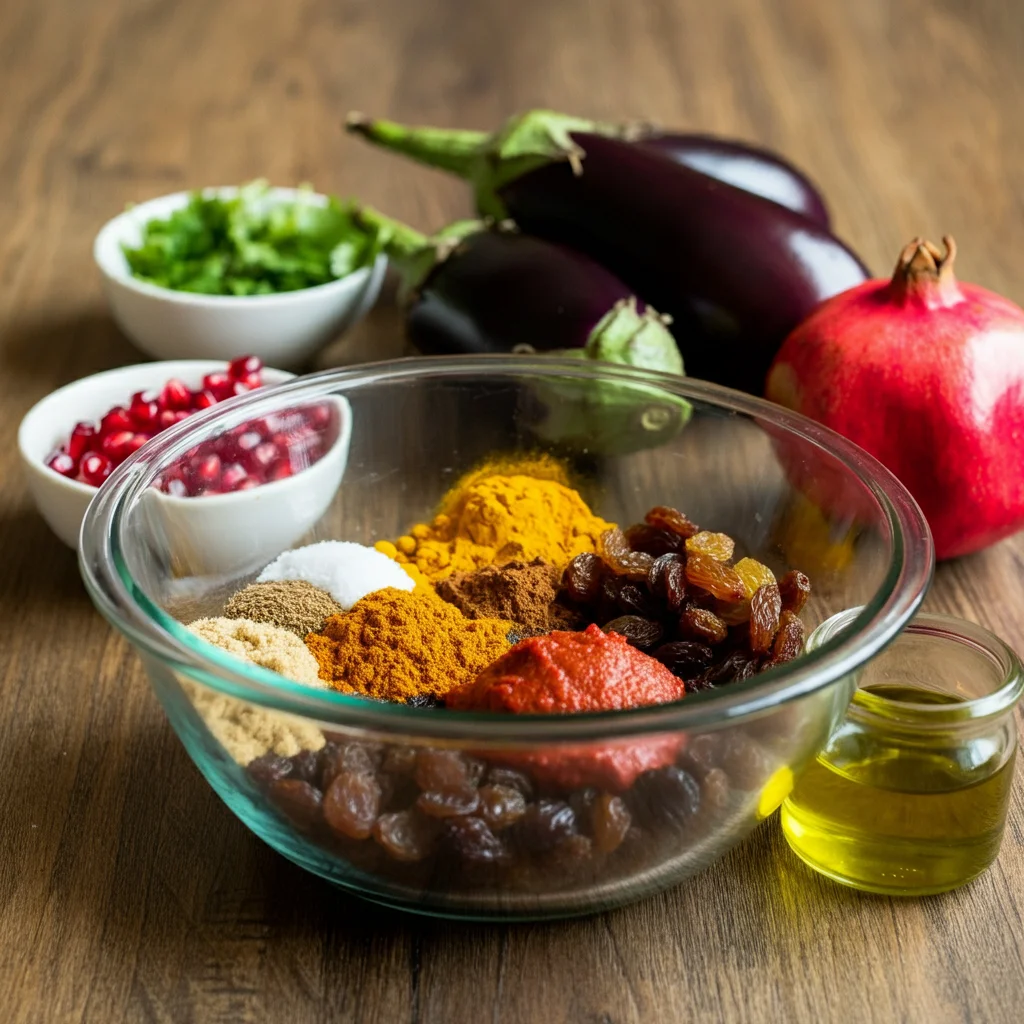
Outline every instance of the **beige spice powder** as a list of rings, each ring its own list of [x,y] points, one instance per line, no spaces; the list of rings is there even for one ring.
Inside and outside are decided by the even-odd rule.
[[[303,750],[319,750],[326,742],[319,729],[304,719],[265,709],[205,688],[195,683],[184,682],[184,689],[211,732],[238,764],[245,765],[269,751],[285,756],[293,756]],[[267,668],[295,681],[321,687],[316,660],[295,634],[279,627],[242,619],[213,618],[197,620],[188,627],[195,635],[243,660]]]
[[[342,613],[343,609],[330,594],[304,580],[282,580],[251,584],[232,596],[225,606],[225,615],[236,619],[243,618],[284,628],[301,638],[312,632],[320,632],[327,617]]]

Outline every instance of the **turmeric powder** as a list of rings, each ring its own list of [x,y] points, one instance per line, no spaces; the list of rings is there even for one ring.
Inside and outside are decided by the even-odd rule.
[[[328,617],[321,632],[308,634],[305,643],[319,664],[319,677],[335,689],[403,703],[414,697],[440,697],[473,678],[485,667],[509,649],[514,623],[492,618],[468,619],[457,608],[441,600],[431,589],[402,590],[387,588],[371,593],[357,602],[349,612]]]
[[[414,565],[425,577],[435,582],[452,574],[516,560],[530,562],[538,558],[560,569],[579,553],[595,551],[599,536],[613,525],[593,514],[580,495],[567,485],[565,473],[554,459],[540,459],[528,464],[495,461],[469,474],[441,501],[439,513],[431,523],[418,524],[395,542],[396,560]]]

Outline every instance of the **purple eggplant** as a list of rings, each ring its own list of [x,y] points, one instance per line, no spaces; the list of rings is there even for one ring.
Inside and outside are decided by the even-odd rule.
[[[509,226],[490,227],[478,221],[461,221],[431,237],[364,207],[356,212],[356,220],[375,236],[378,246],[398,273],[409,338],[423,353],[436,354],[540,352],[578,359],[620,363],[644,369],[683,374],[683,364],[676,344],[661,316],[649,307],[641,309],[636,299],[616,277],[587,256],[568,248],[526,235]],[[568,380],[561,384],[529,387],[530,428],[546,442],[607,454],[647,447],[673,435],[690,418],[690,403],[644,385]]]
[[[634,137],[635,143],[650,149],[703,174],[774,202],[808,218],[826,230],[830,230],[830,217],[824,198],[807,176],[791,164],[767,150],[738,141],[708,135],[661,132],[653,129],[644,129]]]
[[[387,122],[361,122],[355,128],[375,142],[461,174],[475,184],[478,209],[495,218],[511,217],[523,231],[585,252],[612,271],[645,300],[672,317],[672,328],[690,374],[759,394],[768,368],[784,337],[824,299],[866,280],[869,273],[857,257],[819,224],[772,201],[717,180],[643,146],[590,131],[591,123],[543,111],[512,120],[498,135],[447,144],[448,133],[435,129],[410,129]]]

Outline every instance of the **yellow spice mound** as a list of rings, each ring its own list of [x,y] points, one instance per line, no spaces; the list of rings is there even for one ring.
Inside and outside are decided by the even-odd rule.
[[[578,493],[561,482],[520,473],[483,476],[472,474],[464,486],[454,489],[441,504],[442,512],[429,524],[419,524],[396,542],[398,561],[411,563],[428,579],[436,581],[458,571],[471,571],[484,566],[518,560],[529,563],[538,558],[561,568],[578,554],[595,551],[601,534],[613,526],[592,512]]]

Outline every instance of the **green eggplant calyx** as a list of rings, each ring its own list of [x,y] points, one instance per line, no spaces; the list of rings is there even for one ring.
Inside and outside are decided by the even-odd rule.
[[[634,297],[619,301],[594,328],[587,341],[584,351],[589,358],[682,375],[684,371],[683,361],[675,340],[666,327],[672,320],[648,307],[641,313]]]
[[[449,225],[434,235],[428,236],[401,222],[388,217],[369,207],[360,207],[354,215],[357,222],[374,233],[377,252],[384,252],[399,276],[400,301],[405,302],[420,289],[438,266],[450,257],[467,237],[485,230],[483,222],[475,220],[462,220]]]

